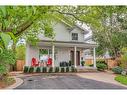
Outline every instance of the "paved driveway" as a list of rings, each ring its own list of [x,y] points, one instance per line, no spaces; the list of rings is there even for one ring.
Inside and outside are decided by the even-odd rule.
[[[102,82],[93,80],[92,79],[82,78],[78,76],[74,75],[66,75],[62,76],[54,75],[39,75],[41,76],[22,77],[22,78],[24,81],[24,83],[16,88],[17,89],[127,89],[127,88],[109,83]]]

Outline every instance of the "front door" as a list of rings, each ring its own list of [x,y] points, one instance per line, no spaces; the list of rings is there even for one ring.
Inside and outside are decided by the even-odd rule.
[[[80,51],[77,51],[76,54],[76,63],[78,67],[80,64]],[[74,51],[70,51],[70,55],[71,61],[74,65]]]

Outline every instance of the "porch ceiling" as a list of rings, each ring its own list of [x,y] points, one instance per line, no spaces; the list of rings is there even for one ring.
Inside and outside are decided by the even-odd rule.
[[[63,41],[50,41],[40,40],[42,41],[38,42],[38,46],[52,46],[52,44],[53,44],[58,47],[72,47],[76,46],[80,48],[92,48],[97,47],[97,44],[92,44],[81,42],[75,42],[69,41],[71,42]]]

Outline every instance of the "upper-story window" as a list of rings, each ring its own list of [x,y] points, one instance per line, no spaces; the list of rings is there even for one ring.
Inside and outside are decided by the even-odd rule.
[[[72,40],[78,40],[78,33],[72,33]]]

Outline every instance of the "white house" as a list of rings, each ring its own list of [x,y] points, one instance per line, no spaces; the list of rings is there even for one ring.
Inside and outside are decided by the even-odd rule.
[[[34,57],[39,60],[40,60],[40,51],[45,49],[48,53],[48,54],[52,59],[52,67],[59,66],[59,63],[63,61],[69,62],[70,61],[74,62],[74,66],[77,67],[77,66],[81,66],[81,61],[84,60],[84,52],[82,52],[86,49],[92,49],[93,51],[93,62],[95,69],[96,67],[95,49],[96,45],[97,46],[94,42],[93,44],[89,43],[86,43],[84,37],[89,31],[88,31],[80,26],[79,25],[75,25],[72,27],[68,25],[63,22],[60,22],[56,24],[53,26],[54,33],[55,31],[55,36],[54,40],[51,39],[43,36],[43,35],[40,34],[39,37],[40,41],[38,42],[36,47],[31,45],[32,44],[27,43],[26,56],[26,65],[29,66],[31,65],[31,59]]]

